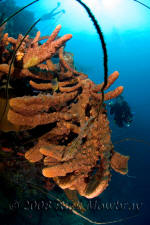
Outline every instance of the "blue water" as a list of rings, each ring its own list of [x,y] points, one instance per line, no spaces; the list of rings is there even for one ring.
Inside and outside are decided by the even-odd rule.
[[[91,9],[102,29],[106,44],[108,55],[108,70],[110,75],[115,70],[119,71],[120,76],[110,89],[113,89],[120,85],[124,86],[123,96],[128,103],[134,113],[133,121],[130,127],[126,128],[118,128],[111,116],[109,116],[112,133],[112,140],[117,151],[126,155],[130,155],[128,176],[123,176],[113,172],[112,179],[108,188],[96,199],[101,199],[102,202],[128,201],[131,204],[135,202],[143,203],[141,207],[138,211],[138,216],[129,220],[118,223],[118,225],[150,225],[150,161],[150,70],[150,10],[132,0],[114,0],[114,5],[109,5],[111,0],[104,0],[108,3],[105,5],[102,0],[83,0]],[[37,23],[37,29],[41,31],[41,35],[49,35],[58,24],[62,24],[60,35],[71,33],[74,37],[66,44],[66,51],[73,52],[76,68],[85,73],[97,84],[102,82],[104,78],[103,59],[103,53],[100,41],[91,20],[83,8],[74,0],[62,0],[60,8],[65,10],[65,14],[56,16],[47,20]],[[94,210],[89,211],[88,217],[96,221],[109,221],[118,218],[124,218],[130,215],[129,209],[125,211],[109,210],[102,211]],[[35,20],[50,12],[57,5],[57,1],[51,0],[41,0],[27,9],[35,14]],[[70,215],[65,214],[60,217],[66,216],[65,224],[57,218],[53,219],[45,217],[40,225],[57,224],[62,224],[69,225],[90,224],[75,216],[71,217]],[[16,1],[17,6],[22,6],[30,2],[26,0]],[[131,140],[118,143],[114,143],[129,137]],[[143,3],[150,5],[150,1],[143,0]]]

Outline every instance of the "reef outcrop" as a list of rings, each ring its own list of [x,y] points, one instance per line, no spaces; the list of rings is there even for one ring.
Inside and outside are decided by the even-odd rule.
[[[42,160],[43,164],[42,174],[46,177],[53,178],[56,183],[63,189],[77,190],[79,194],[88,198],[94,198],[103,192],[108,185],[111,178],[111,168],[122,174],[128,173],[128,156],[124,156],[114,151],[114,147],[111,141],[111,133],[105,105],[102,104],[102,95],[101,90],[104,83],[97,85],[87,77],[88,76],[75,70],[73,63],[72,55],[68,53],[64,52],[64,43],[71,38],[71,34],[55,39],[61,27],[58,25],[53,33],[43,45],[39,45],[40,33],[38,32],[35,38],[31,40],[28,36],[17,53],[15,62],[10,75],[12,79],[17,78],[21,79],[28,76],[30,79],[29,84],[31,88],[39,93],[35,96],[25,96],[12,98],[9,102],[10,108],[8,114],[8,120],[12,123],[23,127],[23,129],[30,129],[49,124],[49,131],[40,137],[35,145],[26,152],[25,158],[33,163]],[[9,53],[6,47],[10,42],[13,49],[15,49],[19,41],[9,37],[6,33],[2,38],[0,46],[3,51],[2,56],[2,61],[0,65],[0,69],[1,79],[8,74],[9,67],[9,62],[6,57]],[[108,91],[104,96],[105,101],[116,97],[122,93],[123,87],[121,86],[112,91]],[[109,76],[107,85],[105,91],[113,84],[120,74],[116,71]],[[54,63],[52,56],[58,59],[58,63]]]

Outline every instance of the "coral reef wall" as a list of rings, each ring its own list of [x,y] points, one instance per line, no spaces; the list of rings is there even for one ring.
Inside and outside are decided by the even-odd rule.
[[[9,33],[9,35],[15,38],[21,33],[23,36],[29,28],[35,21],[34,14],[30,11],[26,9],[14,17],[8,22],[6,26],[6,30],[5,31]],[[6,18],[10,16],[12,13],[16,12],[19,8],[16,4],[14,0],[7,0],[7,6],[6,8],[6,3],[5,1],[0,2],[0,23]],[[36,28],[33,28],[31,32],[30,33],[31,36],[33,36],[36,34],[37,30]],[[29,19],[26,19],[27,18]]]

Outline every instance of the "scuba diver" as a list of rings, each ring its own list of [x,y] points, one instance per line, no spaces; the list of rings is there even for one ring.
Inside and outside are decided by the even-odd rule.
[[[51,19],[55,19],[55,16],[59,14],[59,16],[65,13],[65,10],[61,10],[57,11],[57,10],[60,6],[61,5],[60,2],[58,2],[56,7],[51,11],[43,15],[40,19],[40,21],[51,20]]]
[[[130,127],[131,123],[133,120],[133,114],[131,112],[130,108],[128,104],[124,99],[123,96],[119,96],[115,99],[115,103],[114,101],[112,101],[108,104],[110,108],[110,115],[114,114],[114,120],[117,125],[117,126],[122,127],[127,126],[125,127]]]

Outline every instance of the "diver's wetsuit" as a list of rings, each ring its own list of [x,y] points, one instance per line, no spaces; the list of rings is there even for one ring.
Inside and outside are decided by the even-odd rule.
[[[119,127],[123,127],[125,124],[133,122],[132,121],[132,115],[130,111],[130,109],[126,101],[122,100],[124,101],[119,102],[115,102],[115,103],[111,105],[110,112],[111,115],[114,114],[114,118],[115,122]]]

